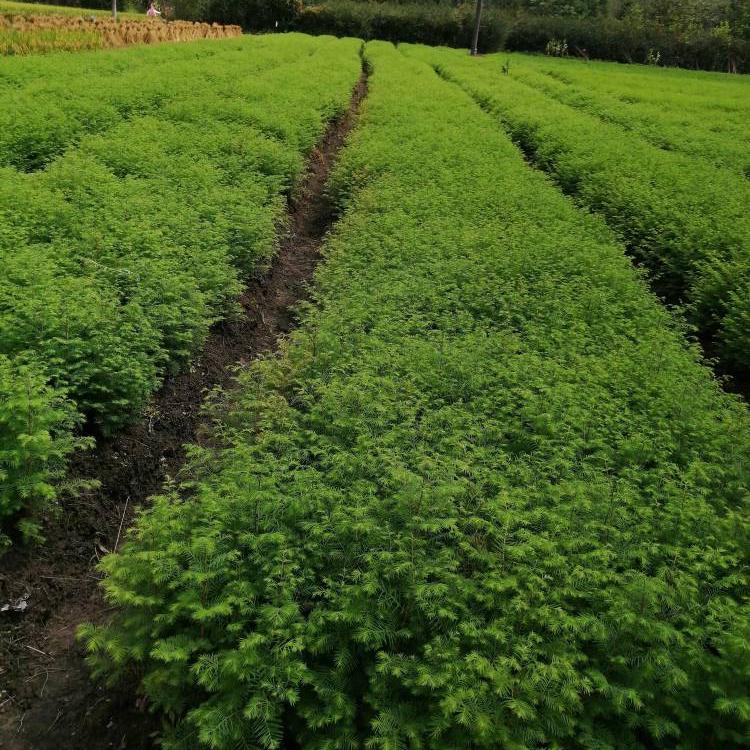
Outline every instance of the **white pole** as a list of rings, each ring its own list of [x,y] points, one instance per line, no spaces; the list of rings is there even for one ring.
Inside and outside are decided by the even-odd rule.
[[[483,0],[477,0],[476,5],[474,29],[473,34],[470,53],[473,56],[478,54],[478,44],[483,6]]]

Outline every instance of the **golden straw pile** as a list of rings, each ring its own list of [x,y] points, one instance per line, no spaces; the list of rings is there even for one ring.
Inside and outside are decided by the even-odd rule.
[[[0,15],[0,55],[21,54],[63,50],[70,51],[141,44],[226,38],[241,35],[242,31],[239,26],[152,19],[115,21],[107,18],[28,15]]]

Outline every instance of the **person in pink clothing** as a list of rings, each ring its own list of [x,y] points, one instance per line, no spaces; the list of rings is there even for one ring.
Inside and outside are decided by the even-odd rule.
[[[149,5],[147,11],[147,16],[152,17],[156,17],[161,15],[161,13],[155,6],[154,0],[150,0]]]

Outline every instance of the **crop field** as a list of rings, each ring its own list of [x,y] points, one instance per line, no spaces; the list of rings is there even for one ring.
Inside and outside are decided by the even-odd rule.
[[[750,80],[709,74],[661,73],[647,68],[600,64],[591,66],[554,64],[538,58],[510,58],[510,75],[500,75],[502,57],[490,56],[471,66],[458,52],[413,48],[408,52],[428,62],[442,75],[462,86],[481,106],[492,114],[532,161],[548,173],[581,206],[603,217],[635,259],[650,271],[659,293],[671,304],[682,304],[711,356],[718,357],[722,370],[745,380],[750,372],[750,173]]]
[[[0,88],[6,106],[0,114],[0,256],[3,268],[0,331],[4,399],[0,409],[6,471],[0,501],[0,518],[12,515],[30,498],[50,499],[43,464],[54,464],[70,446],[69,438],[51,439],[71,418],[61,402],[75,403],[75,411],[104,433],[112,432],[141,410],[167,373],[183,366],[201,345],[212,323],[231,314],[240,291],[239,278],[272,256],[284,195],[293,185],[325,122],[345,106],[358,74],[357,42],[323,42],[309,36],[240,40],[217,48],[208,43],[193,45],[188,53],[168,47],[83,58],[12,59],[4,68]]]
[[[0,622],[0,737],[14,750],[66,747],[150,747],[155,715],[162,746],[174,750],[577,750],[732,749],[750,746],[750,424],[745,391],[750,360],[750,80],[743,77],[504,54],[472,58],[458,50],[290,34],[7,60],[0,73],[0,321],[0,520],[9,552],[0,561],[0,607],[7,600],[11,625]],[[34,614],[34,556],[47,535],[70,556],[55,526],[96,512],[90,489],[100,477],[67,470],[83,455],[129,458],[106,447],[137,424],[148,441],[155,398],[193,366],[210,335],[251,312],[261,322],[293,305],[270,351],[242,355],[232,383],[204,401],[201,426],[175,472],[165,472],[155,497],[132,496],[82,552],[80,566],[43,569],[64,579],[44,618]],[[314,276],[297,278],[288,251],[313,237]],[[104,600],[65,603],[86,576],[99,578]],[[43,654],[12,658],[24,645]]]

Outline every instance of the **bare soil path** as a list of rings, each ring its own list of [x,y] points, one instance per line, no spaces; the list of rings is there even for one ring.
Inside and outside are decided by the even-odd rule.
[[[102,488],[63,503],[61,515],[44,530],[48,542],[42,546],[15,549],[0,559],[0,607],[9,602],[12,606],[0,614],[0,747],[4,750],[145,750],[152,747],[158,721],[143,706],[132,684],[111,690],[90,681],[75,634],[79,622],[106,620],[108,609],[100,593],[95,566],[101,556],[116,547],[137,508],[159,490],[166,477],[175,477],[184,460],[183,444],[193,442],[203,426],[201,409],[207,389],[231,385],[233,365],[246,363],[276,348],[279,337],[289,332],[295,324],[294,306],[303,299],[320,255],[320,245],[334,218],[325,190],[327,179],[347,136],[354,124],[368,85],[365,72],[354,90],[348,112],[332,124],[310,158],[307,177],[290,203],[287,229],[268,271],[250,281],[240,301],[244,314],[237,320],[221,324],[212,331],[203,353],[189,371],[170,379],[154,399],[144,419],[110,441],[100,443],[95,451],[79,456],[72,467],[72,476],[100,479]]]

